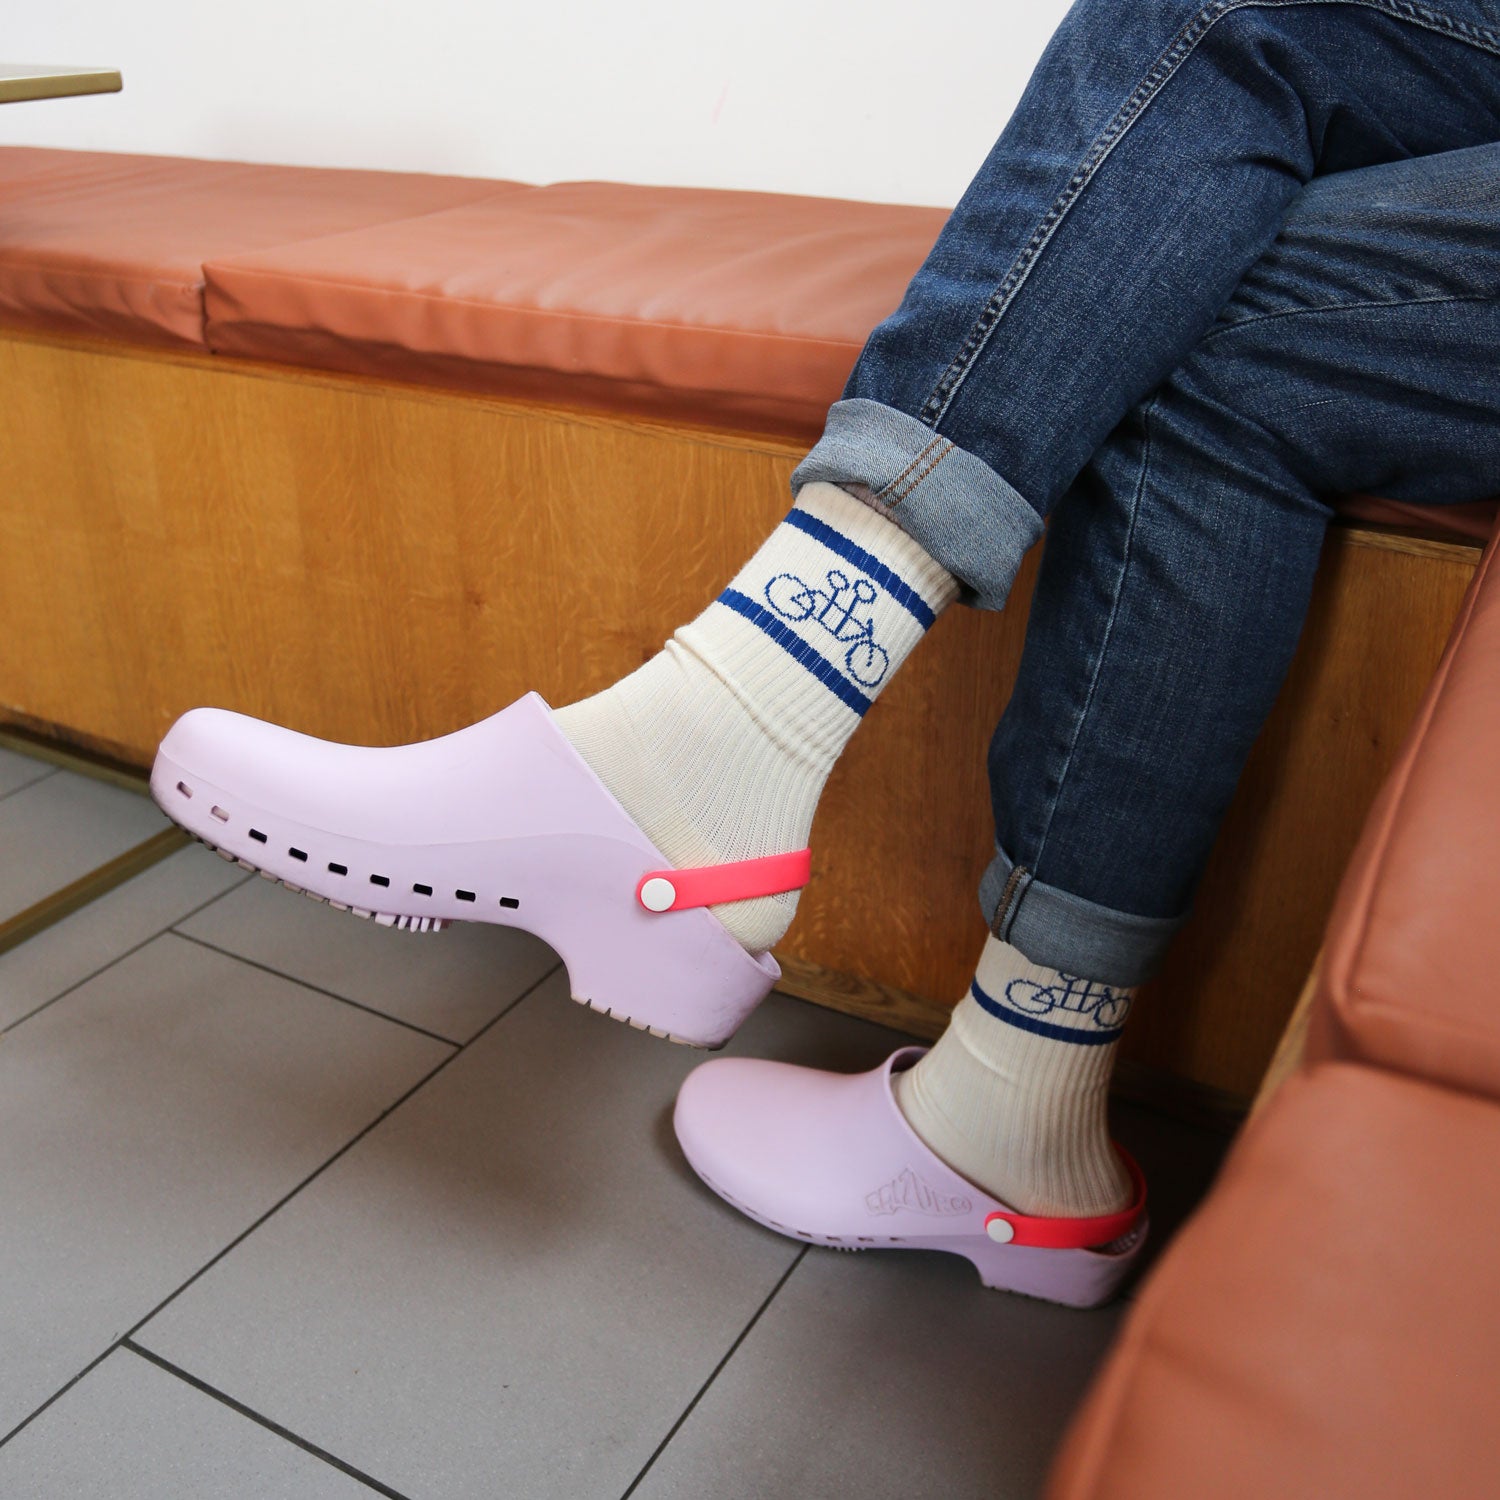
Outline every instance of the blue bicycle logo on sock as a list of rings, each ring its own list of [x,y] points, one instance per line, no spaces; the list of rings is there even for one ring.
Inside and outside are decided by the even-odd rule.
[[[865,578],[852,579],[840,569],[830,569],[826,575],[827,591],[814,588],[790,572],[776,575],[765,585],[764,596],[771,608],[782,618],[796,623],[811,619],[846,647],[844,666],[855,682],[868,689],[878,686],[890,668],[889,654],[875,642],[872,617],[858,618],[856,608],[872,604],[879,596],[877,587]]]
[[[1131,997],[1102,984],[1060,973],[1061,984],[1045,985],[1022,979],[1011,980],[1005,987],[1006,1000],[1022,1013],[1036,1017],[1065,1012],[1085,1018],[1101,1029],[1112,1029],[1123,1025],[1130,1008]]]

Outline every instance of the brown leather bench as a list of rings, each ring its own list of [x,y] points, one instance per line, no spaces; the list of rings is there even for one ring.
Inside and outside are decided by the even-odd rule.
[[[1492,544],[1399,761],[1373,808],[1337,899],[1315,996],[1307,1060],[1244,1131],[1214,1191],[1150,1276],[1066,1443],[1048,1492],[1052,1500],[1209,1495],[1228,1500],[1405,1500],[1416,1495],[1489,1500],[1500,1473],[1500,1277],[1496,1273],[1500,1221],[1500,1014],[1494,977],[1500,968],[1500,867],[1500,573]]]
[[[533,687],[557,703],[597,689],[641,661],[718,589],[786,507],[789,472],[819,428],[869,328],[895,304],[944,217],[933,209],[592,183],[545,186],[10,148],[0,151],[0,416],[8,478],[0,493],[0,594],[8,614],[0,658],[0,718],[145,763],[165,725],[194,702],[220,703],[332,737],[385,744],[454,729]],[[1297,993],[1358,825],[1436,662],[1494,508],[1445,513],[1357,512],[1333,535],[1299,661],[1233,807],[1193,919],[1127,1041],[1138,1080],[1166,1073],[1196,1081],[1212,1104],[1249,1097]],[[982,930],[973,891],[990,849],[982,754],[1018,662],[1032,568],[1001,616],[950,611],[881,703],[835,773],[814,831],[816,877],[781,956],[789,989],[931,1034],[962,987]]]

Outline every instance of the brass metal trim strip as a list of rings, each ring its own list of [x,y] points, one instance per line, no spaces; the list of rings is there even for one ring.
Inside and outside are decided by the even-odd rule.
[[[51,740],[9,727],[0,726],[0,748],[82,775],[97,779],[138,794],[149,795],[149,777],[147,772],[111,760],[103,756],[93,756],[65,746]]]
[[[191,843],[191,839],[179,829],[168,827],[145,841],[0,923],[0,954],[9,951]]]

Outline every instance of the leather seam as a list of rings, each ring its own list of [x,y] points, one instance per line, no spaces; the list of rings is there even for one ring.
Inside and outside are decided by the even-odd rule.
[[[277,282],[337,289],[348,294],[465,307],[550,322],[558,320],[629,329],[653,328],[672,333],[736,339],[751,339],[774,343],[793,343],[835,351],[860,350],[862,343],[827,337],[724,328],[718,326],[623,318],[611,315],[542,308],[385,287],[362,287],[345,281],[281,272],[233,268],[232,275],[265,283]],[[204,285],[224,298],[235,295],[223,284],[210,279]],[[282,328],[286,325],[242,318],[268,328]],[[223,323],[237,320],[220,316],[216,321]],[[336,333],[327,327],[313,331]],[[338,334],[342,337],[360,338],[365,336]]]

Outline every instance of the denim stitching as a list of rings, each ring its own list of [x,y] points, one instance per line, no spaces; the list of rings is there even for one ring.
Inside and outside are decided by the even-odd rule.
[[[935,450],[930,446],[923,450],[929,455],[926,465],[914,472],[909,468],[880,493],[880,498],[893,509],[911,494],[918,484],[925,484],[938,469],[938,465],[954,452],[953,444],[944,437],[941,449]],[[899,485],[900,492],[892,493]]]
[[[999,898],[990,930],[995,937],[1003,941],[1007,939],[1022,897],[1030,886],[1029,872],[1024,866],[1017,864],[1012,869]]]
[[[1500,296],[1476,293],[1460,295],[1441,295],[1425,297],[1403,297],[1331,304],[1317,307],[1286,308],[1243,318],[1211,329],[1199,340],[1198,349],[1223,337],[1268,321],[1346,312],[1384,310],[1406,307],[1475,302],[1488,305],[1500,301]]]
[[[936,430],[968,374],[1056,229],[1118,142],[1194,50],[1212,26],[1230,12],[1248,8],[1285,9],[1305,5],[1353,5],[1435,31],[1500,56],[1500,32],[1455,19],[1408,0],[1213,0],[1185,24],[1091,145],[1082,162],[1041,221],[981,313],[964,344],[921,409],[918,419]]]
[[[1191,374],[1192,365],[1203,345],[1222,336],[1256,326],[1266,321],[1352,311],[1386,310],[1410,306],[1476,302],[1486,305],[1495,304],[1500,298],[1476,295],[1426,298],[1398,298],[1388,300],[1341,304],[1319,308],[1297,308],[1259,315],[1217,329],[1202,339],[1187,362],[1171,376],[1162,390],[1162,395],[1179,388],[1183,374]],[[1273,429],[1251,411],[1240,405],[1235,409],[1237,417],[1274,445],[1279,446],[1284,443],[1284,434]],[[1314,496],[1314,502],[1330,516],[1334,514],[1332,507]],[[1161,399],[1160,395],[1152,399],[1152,408]]]
[[[1032,870],[1039,866],[1057,806],[1061,797],[1081,733],[1093,703],[1102,667],[1110,646],[1124,582],[1131,564],[1134,535],[1149,471],[1151,447],[1149,419],[1157,403],[1155,398],[1145,408],[1143,414],[1144,443],[1139,477],[1131,503],[1123,557],[1117,576],[1104,636],[1094,662],[1084,703],[1076,718],[1071,736],[1048,808],[1044,825],[1031,862]]]
[[[898,475],[876,493],[876,498],[883,501],[888,496],[895,497],[885,503],[898,504],[908,496],[923,476],[911,477],[929,458],[939,448],[951,449],[952,445],[946,438],[936,436],[918,452]],[[936,464],[930,464],[924,473],[929,472]]]
[[[905,482],[901,487],[900,492],[891,496],[885,503],[893,507],[901,503],[932,475],[935,471],[955,450],[953,444],[944,440],[944,446],[933,455],[922,470],[914,474],[909,471]]]

